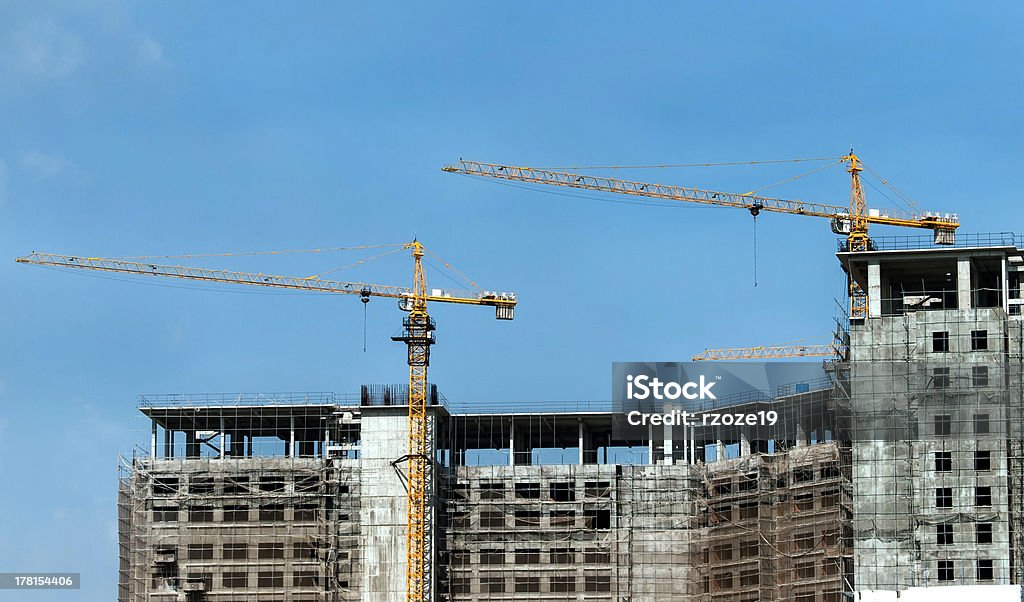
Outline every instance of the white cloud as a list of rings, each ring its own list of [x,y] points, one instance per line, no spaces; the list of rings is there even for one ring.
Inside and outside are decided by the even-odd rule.
[[[46,80],[62,79],[74,73],[84,62],[86,54],[85,44],[79,36],[64,29],[51,20],[37,20],[25,23],[10,35],[3,51],[3,59],[12,69],[35,79]]]
[[[137,53],[138,62],[142,67],[146,67],[159,65],[164,63],[163,50],[160,44],[155,40],[145,35],[138,46]]]
[[[20,158],[20,167],[26,172],[37,178],[49,180],[56,179],[65,179],[77,183],[86,183],[90,178],[89,173],[74,162],[60,155],[48,154],[33,150],[23,153]]]

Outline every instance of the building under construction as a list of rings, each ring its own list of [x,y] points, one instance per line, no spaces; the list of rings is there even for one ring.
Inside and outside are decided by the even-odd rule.
[[[939,248],[917,239],[877,239],[872,250],[836,254],[844,270],[868,295],[867,315],[841,324],[846,356],[826,363],[826,379],[780,386],[762,399],[719,399],[722,408],[767,403],[782,416],[769,438],[753,440],[734,428],[679,437],[653,426],[646,436],[622,437],[610,402],[590,402],[564,408],[530,402],[493,409],[477,404],[450,405],[432,388],[429,409],[433,469],[428,540],[433,559],[430,583],[434,600],[753,601],[758,600],[841,601],[858,592],[966,585],[1004,586],[1024,583],[1024,417],[1021,241],[1007,234],[988,237],[962,236],[956,246]],[[124,461],[119,493],[120,601],[276,601],[403,600],[406,594],[406,519],[407,389],[402,386],[365,386],[358,395],[317,394],[147,397],[140,408],[152,427],[147,449]]]

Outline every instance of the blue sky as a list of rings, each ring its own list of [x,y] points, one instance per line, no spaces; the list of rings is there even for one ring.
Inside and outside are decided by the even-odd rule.
[[[520,292],[517,321],[496,323],[490,310],[440,306],[431,377],[452,401],[530,401],[607,398],[611,361],[683,360],[706,346],[776,343],[827,335],[844,284],[824,220],[762,214],[758,229],[758,287],[753,287],[752,223],[744,211],[698,208],[650,208],[532,191],[440,173],[441,164],[464,158],[529,165],[637,164],[837,157],[854,145],[866,162],[928,210],[959,212],[966,232],[1024,230],[1019,206],[1022,73],[1019,3],[645,3],[387,4],[173,3],[137,5],[84,1],[71,3],[0,2],[0,466],[0,570],[83,572],[83,590],[74,596],[39,591],[18,600],[111,600],[116,580],[115,459],[146,439],[134,405],[139,393],[265,391],[355,391],[361,383],[405,381],[404,350],[388,340],[401,316],[390,302],[368,306],[368,350],[362,351],[362,308],[355,298],[254,293],[162,282],[132,283],[15,265],[13,257],[35,250],[110,256],[306,248],[403,242],[417,235],[436,253],[487,287]],[[621,171],[625,177],[743,192],[810,168],[780,167]],[[199,265],[304,275],[338,267],[361,256],[340,254],[193,261]],[[771,191],[779,196],[846,204],[848,180],[835,168]],[[396,255],[335,274],[338,278],[407,285],[410,260]],[[892,205],[868,187],[870,206]]]

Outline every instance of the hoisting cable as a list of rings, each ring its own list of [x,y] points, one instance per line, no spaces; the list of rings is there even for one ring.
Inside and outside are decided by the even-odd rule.
[[[753,217],[753,273],[754,287],[758,287],[757,256],[757,218],[763,206],[759,203],[753,205],[748,209]]]

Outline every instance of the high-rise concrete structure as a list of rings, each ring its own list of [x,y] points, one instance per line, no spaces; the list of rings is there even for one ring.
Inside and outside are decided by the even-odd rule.
[[[826,379],[780,387],[766,399],[722,399],[720,407],[740,410],[768,402],[782,417],[767,440],[753,440],[736,428],[677,435],[655,427],[641,435],[622,435],[608,403],[451,407],[434,391],[430,415],[435,465],[432,500],[435,600],[751,601],[755,600],[839,601],[854,591],[936,586],[1021,583],[1024,456],[1021,449],[1022,413],[1021,252],[1011,238],[962,239],[959,247],[941,249],[911,241],[879,241],[877,251],[838,255],[843,268],[869,292],[869,315],[840,329],[848,339],[849,361],[829,362]],[[121,602],[188,600],[265,601],[404,600],[406,490],[402,458],[407,452],[405,390],[399,387],[365,387],[359,396],[312,394],[223,397],[174,396],[144,399],[140,409],[152,426],[148,449],[125,461],[120,490]]]

